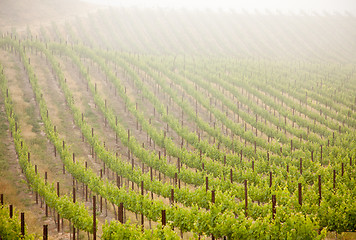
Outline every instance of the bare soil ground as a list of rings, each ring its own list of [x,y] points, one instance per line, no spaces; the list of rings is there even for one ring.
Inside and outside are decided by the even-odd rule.
[[[35,196],[27,186],[25,178],[21,171],[7,121],[2,95],[0,101],[0,175],[1,179],[0,184],[0,193],[4,194],[4,200],[6,204],[11,204],[20,212],[25,212],[25,220],[28,227],[28,233],[33,233],[38,237],[42,236],[42,225],[49,224],[49,235],[50,239],[69,239],[70,235],[67,231],[58,233],[56,229],[56,225],[52,217],[45,217],[44,203],[42,206],[35,204]],[[49,144],[43,132],[43,128],[39,122],[39,117],[38,110],[35,106],[32,90],[28,84],[24,88],[22,82],[28,81],[21,64],[16,56],[1,50],[0,61],[4,68],[4,72],[9,82],[10,93],[14,101],[16,113],[23,116],[19,117],[22,134],[34,152],[31,156],[38,166],[39,174],[43,175],[46,170],[50,181],[58,180],[68,185],[72,178],[63,179],[63,176],[56,176],[61,172],[60,159],[56,159],[52,156],[44,162],[43,155],[49,156],[53,154],[53,146]],[[61,1],[57,0],[53,1],[29,0],[19,1],[3,0],[0,4],[0,33],[3,34],[16,30],[16,33],[25,34],[29,28],[33,34],[43,25],[50,25],[53,21],[62,23],[76,16],[84,16],[97,10],[98,6],[89,4],[79,1],[73,1],[67,0]],[[53,160],[57,160],[58,164],[54,163]],[[66,221],[65,222],[66,228],[68,228]]]
[[[0,193],[4,194],[5,204],[11,204],[20,212],[25,212],[25,221],[28,227],[28,233],[35,234],[41,237],[42,229],[42,225],[47,224],[52,239],[61,239],[64,235],[56,233],[56,226],[52,217],[46,217],[44,205],[39,198],[39,204],[35,204],[35,195],[27,186],[25,177],[21,170],[8,124],[5,109],[3,103],[3,99],[1,98],[0,118],[1,122],[0,129],[0,159],[1,164],[0,173],[1,178],[0,185]],[[44,171],[48,172],[48,181],[52,183],[54,178],[59,181],[57,174],[58,166],[53,165],[53,157],[49,157],[51,153],[41,127],[38,123],[38,116],[35,108],[31,108],[34,104],[33,94],[31,92],[31,88],[27,86],[25,82],[29,84],[18,58],[11,54],[2,51],[0,55],[0,61],[5,68],[4,72],[7,79],[9,79],[9,91],[12,97],[15,109],[15,113],[18,117],[23,137],[25,142],[31,148],[31,161],[38,166],[38,174],[44,176]]]

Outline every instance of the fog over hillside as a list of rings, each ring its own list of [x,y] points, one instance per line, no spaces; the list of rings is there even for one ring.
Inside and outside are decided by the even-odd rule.
[[[15,2],[8,0],[3,0],[0,12],[0,32],[13,32],[36,35],[48,25],[54,31],[59,31],[57,41],[66,40],[73,43],[80,41],[87,45],[125,51],[161,54],[196,55],[207,55],[274,58],[292,58],[297,59],[306,58],[348,61],[354,61],[356,54],[356,17],[352,14],[354,7],[353,2],[348,0],[336,1],[261,1],[255,0],[248,3],[244,2],[218,1],[161,1],[157,0],[146,2],[138,0],[132,1],[116,1],[112,0],[100,1],[91,0],[81,1],[30,1]],[[69,26],[77,37],[67,33],[66,37],[60,36],[60,32],[66,31]]]
[[[126,6],[145,8],[159,8],[182,9],[189,9],[202,10],[206,9],[215,10],[228,10],[252,12],[257,11],[262,12],[266,11],[275,12],[275,11],[279,12],[297,14],[302,11],[308,13],[321,13],[325,12],[332,13],[343,13],[348,12],[354,15],[356,14],[356,3],[352,0],[273,0],[267,0],[269,1],[261,0],[238,1],[224,0],[217,1],[211,0],[206,1],[194,0],[196,1],[188,0],[175,1],[173,0],[150,0],[152,1],[136,0],[129,1],[121,0],[84,0],[82,1],[109,6]]]
[[[67,41],[75,43],[80,40],[86,45],[139,53],[170,54],[179,55],[252,57],[306,59],[311,58],[315,60],[324,59],[335,61],[354,61],[356,54],[356,18],[348,15],[310,15],[305,13],[301,15],[288,15],[280,13],[255,13],[229,11],[225,11],[169,9],[148,9],[119,7],[99,10],[84,17],[75,19],[67,22],[78,35],[80,39],[76,39],[67,34]]]

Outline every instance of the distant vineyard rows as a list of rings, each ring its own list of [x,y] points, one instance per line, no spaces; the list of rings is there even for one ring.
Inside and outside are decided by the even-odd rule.
[[[220,48],[206,40],[200,45],[195,43],[206,27],[193,34],[199,25],[190,13],[184,23],[194,22],[192,29],[175,40],[181,43],[174,44],[171,35],[178,29],[171,16],[167,16],[167,22],[152,20],[162,25],[162,36],[153,34],[154,28],[145,28],[135,38],[121,19],[116,22],[108,20],[119,12],[108,11],[109,17],[102,11],[90,17],[90,26],[97,36],[88,31],[88,27],[78,17],[72,25],[42,27],[38,35],[32,34],[30,30],[23,36],[13,33],[3,34],[0,43],[3,52],[17,59],[30,84],[46,138],[60,157],[64,172],[69,172],[76,184],[83,186],[83,197],[73,201],[75,193],[62,194],[40,174],[30,158],[31,144],[24,141],[10,82],[14,80],[6,76],[6,69],[1,66],[1,93],[20,165],[32,190],[63,218],[71,222],[75,228],[95,235],[98,229],[102,239],[132,238],[141,239],[174,239],[187,236],[197,238],[204,237],[238,239],[323,239],[328,231],[344,232],[356,230],[356,173],[355,169],[356,147],[356,86],[355,65],[349,62],[350,55],[340,46],[334,47],[321,56],[319,47],[305,60],[299,59],[310,54],[307,50],[292,58],[287,58],[306,47],[299,36],[297,45],[291,46],[293,35],[281,34],[287,44],[276,47],[274,33],[285,31],[286,27],[302,17],[262,16],[254,20],[260,23],[266,19],[271,21],[264,25],[272,26],[280,18],[289,20],[273,30],[265,30],[266,38],[263,43],[259,43],[259,26],[244,37],[255,36],[247,49],[254,49],[250,58],[247,51],[237,54],[245,41],[226,30],[226,19],[238,19],[252,26],[249,16],[228,14],[219,17],[221,29],[202,13],[203,23],[212,23],[206,34],[216,36],[216,42],[223,43]],[[63,107],[74,127],[90,150],[85,156],[75,158],[76,139],[71,145],[65,142],[71,136],[55,124],[56,111],[49,107],[50,91],[44,86],[45,78],[35,71],[37,66],[49,72],[60,92],[55,94],[66,102]],[[92,218],[93,210],[86,196],[89,192],[100,200],[100,210],[103,202],[112,204],[115,217],[104,223]],[[141,225],[147,218],[151,229],[122,222],[119,205],[128,211],[141,216]],[[133,21],[134,28],[142,29],[143,20],[159,15],[149,12],[138,16],[142,20]],[[311,29],[319,25],[323,18],[329,20],[340,16],[318,17],[313,18]],[[93,161],[102,165],[100,172],[87,166]],[[132,21],[135,10],[125,12],[118,11]],[[182,49],[169,54],[170,44]],[[240,39],[230,53],[228,49],[234,44],[231,39]],[[310,48],[314,47],[315,39],[307,39]],[[167,29],[170,22],[174,25],[172,32]],[[271,57],[256,58],[260,53]],[[90,115],[92,111],[97,113],[98,119]],[[318,31],[326,32],[324,24]],[[134,40],[124,41],[125,36]],[[114,35],[109,39],[108,31]],[[333,42],[342,41],[334,37]],[[332,62],[328,53],[335,58]],[[124,32],[116,31],[117,26]]]

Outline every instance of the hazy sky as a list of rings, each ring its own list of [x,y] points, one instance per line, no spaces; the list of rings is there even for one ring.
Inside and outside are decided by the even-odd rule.
[[[356,15],[356,0],[234,0],[236,1],[230,0],[84,0],[91,2],[99,2],[106,5],[131,6],[149,7],[172,8],[204,9],[208,8],[211,9],[234,9],[238,11],[242,9],[249,11],[253,11],[256,9],[263,12],[266,8],[267,9],[273,12],[276,10],[283,12],[287,12],[291,11],[297,13],[301,10],[308,12],[321,12],[325,11],[332,13],[335,11],[341,13],[348,11],[355,15]]]

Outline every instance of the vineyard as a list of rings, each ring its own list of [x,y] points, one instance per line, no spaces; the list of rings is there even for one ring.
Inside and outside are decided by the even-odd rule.
[[[0,46],[0,156],[1,196],[0,219],[0,239],[16,239],[23,235],[27,239],[65,239],[326,239],[332,236],[351,237],[356,230],[356,40],[356,18],[348,14],[295,15],[201,11],[151,10],[119,8],[101,10],[62,22],[1,31]],[[24,225],[24,214],[19,211],[26,211],[31,223]],[[12,209],[15,201],[21,210]]]

